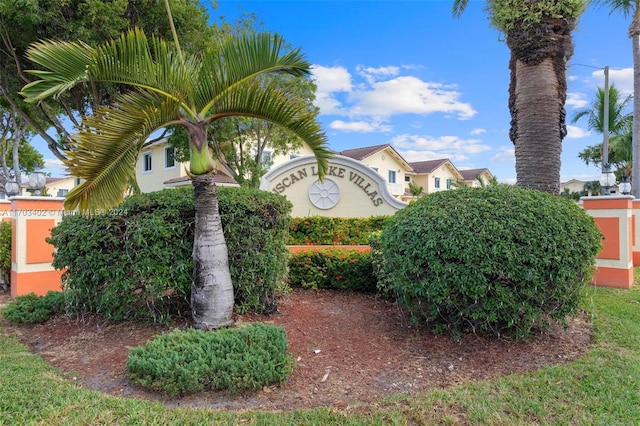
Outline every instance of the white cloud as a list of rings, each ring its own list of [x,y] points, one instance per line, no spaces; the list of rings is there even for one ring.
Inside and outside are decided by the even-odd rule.
[[[620,70],[612,69],[609,71],[610,81],[616,85],[620,90],[623,94],[628,95],[633,94],[633,68],[629,67],[630,68],[618,69]]]
[[[565,104],[570,107],[574,108],[583,108],[589,104],[589,102],[584,94],[580,93],[567,93],[567,98]]]
[[[327,93],[338,92],[349,92],[352,88],[351,74],[342,66],[326,67],[318,65],[313,65],[312,72],[315,77],[318,91]]]
[[[50,173],[52,177],[60,177],[68,174],[68,170],[64,164],[58,159],[44,159],[44,166],[43,168],[46,173]]]
[[[625,96],[633,93],[633,67],[618,69],[609,69],[609,84],[614,84]],[[598,70],[593,72],[592,72],[590,80],[600,87],[604,87],[604,70]]]
[[[513,146],[500,146],[498,152],[489,160],[492,162],[515,162],[515,150]]]
[[[423,150],[398,150],[402,157],[409,162],[427,161],[431,160],[442,159],[448,159],[453,162],[460,161],[466,161],[469,159],[467,155],[456,153],[445,153],[433,151]]]
[[[569,125],[567,125],[567,138],[572,139],[578,139],[586,137],[591,136],[591,132],[588,131],[581,128],[577,126]]]
[[[365,67],[359,64],[356,68],[357,73],[365,78],[369,84],[372,84],[378,79],[386,77],[396,77],[399,73],[399,67],[393,66],[380,67],[376,68],[370,67]]]
[[[346,92],[350,92],[352,88],[351,74],[343,67],[338,66],[332,67],[326,67],[318,65],[313,65],[312,70],[317,87],[315,103],[320,109],[323,114],[338,114],[343,112],[341,104],[334,96],[335,93]]]
[[[478,135],[483,134],[487,132],[486,129],[478,128],[474,128],[470,133],[470,134],[475,136]]]
[[[368,91],[354,91],[348,97],[354,104],[350,110],[352,114],[385,117],[400,114],[430,114],[436,112],[457,113],[459,119],[469,119],[477,113],[470,104],[459,101],[460,93],[456,91],[450,86],[437,83],[425,82],[415,77],[409,76],[402,76],[395,79],[374,83]]]
[[[388,66],[375,68],[362,66],[358,66],[356,71],[360,77],[360,82],[354,83],[353,77],[346,68],[339,66],[329,67],[314,65],[312,70],[317,84],[316,103],[322,115],[340,115],[350,117],[370,117],[380,121],[395,115],[408,114],[426,115],[438,112],[456,115],[458,119],[468,119],[476,115],[476,110],[468,103],[460,101],[461,93],[456,90],[456,86],[432,82],[425,82],[414,76],[399,76],[400,67]],[[403,71],[411,67],[403,66]]]
[[[357,121],[347,122],[340,120],[335,120],[330,123],[329,127],[332,129],[339,130],[347,132],[360,132],[364,133],[377,132],[388,132],[392,130],[392,127],[389,125],[383,124],[379,122],[375,122]]]
[[[470,155],[474,155],[488,151],[491,149],[488,145],[483,145],[479,139],[463,139],[457,136],[443,136],[436,138],[429,136],[403,134],[393,137],[390,142],[404,157],[410,161],[422,161],[432,159],[449,158],[453,161],[464,161],[468,160]]]

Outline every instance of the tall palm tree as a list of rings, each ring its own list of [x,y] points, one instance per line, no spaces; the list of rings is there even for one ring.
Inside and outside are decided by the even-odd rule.
[[[573,52],[571,33],[584,9],[586,0],[486,0],[486,8],[492,25],[502,32],[511,53],[509,66],[511,74],[509,90],[509,108],[511,115],[510,137],[515,146],[517,185],[526,188],[532,188],[556,194],[559,194],[562,141],[567,132],[565,123],[566,77],[566,63]],[[470,0],[454,0],[453,9],[454,18],[460,16],[466,8]]]
[[[623,170],[624,175],[631,169],[632,153],[630,144],[633,119],[633,113],[625,111],[633,99],[632,94],[624,97],[613,83],[609,88],[608,105],[609,113],[609,131],[611,135],[609,147],[609,163]],[[600,133],[604,133],[604,89],[599,87],[595,99],[590,106],[576,111],[572,117],[571,122],[575,124],[586,117],[588,129]],[[589,146],[579,153],[579,157],[588,164],[593,163],[597,165],[602,162],[602,144],[594,146]]]
[[[183,55],[178,46],[172,48],[162,40],[148,37],[138,29],[123,34],[118,38],[95,48],[80,42],[43,41],[32,45],[28,51],[28,58],[45,69],[31,72],[41,79],[25,86],[22,92],[28,102],[38,102],[50,96],[57,96],[79,84],[103,83],[123,85],[133,89],[119,95],[113,105],[100,107],[84,118],[70,150],[67,165],[73,175],[85,181],[70,192],[65,203],[65,208],[93,209],[114,206],[121,202],[126,189],[135,183],[135,164],[145,140],[156,130],[171,125],[184,126],[189,137],[190,155],[189,171],[194,188],[195,204],[194,268],[191,301],[194,327],[207,329],[222,327],[232,323],[233,288],[229,271],[226,244],[222,230],[214,178],[215,167],[207,143],[207,133],[212,123],[226,116],[247,116],[266,120],[287,128],[307,143],[316,155],[321,175],[325,172],[330,152],[326,146],[326,136],[310,112],[299,108],[294,99],[264,76],[270,73],[285,73],[300,77],[308,76],[310,65],[298,50],[282,52],[283,40],[280,36],[267,34],[243,35],[227,38],[218,46],[195,55]]]
[[[633,98],[633,112],[632,141],[632,153],[637,154],[632,156],[632,189],[632,195],[637,198],[640,198],[640,96],[640,0],[590,0],[594,4],[598,4],[607,6],[611,8],[611,13],[619,11],[623,13],[625,17],[631,16],[631,22],[628,30],[628,34],[632,41],[633,73],[633,83],[634,87]]]

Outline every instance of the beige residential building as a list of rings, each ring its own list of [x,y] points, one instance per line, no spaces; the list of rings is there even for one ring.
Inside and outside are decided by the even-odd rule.
[[[395,197],[400,199],[404,196],[412,175],[412,168],[396,150],[388,144],[345,150],[338,153],[338,154],[361,162],[381,175],[386,182],[390,193]]]
[[[415,184],[421,186],[426,194],[447,190],[455,188],[455,183],[464,180],[462,175],[451,162],[449,159],[434,160],[415,162],[409,163],[413,170],[413,174],[412,179]]]
[[[560,188],[560,193],[564,192],[565,188],[568,188],[570,193],[576,192],[580,192],[584,191],[584,187],[587,182],[578,180],[576,179],[572,179],[568,181],[561,183]]]
[[[66,197],[69,191],[78,184],[78,179],[72,176],[67,176],[65,177],[47,177],[45,185],[46,191],[49,196],[56,197]],[[27,185],[28,188],[28,182]]]
[[[161,140],[144,149],[140,155],[136,164],[136,178],[141,192],[146,193],[174,187],[187,186],[191,185],[191,180],[187,173],[189,162],[178,162],[175,157],[176,153],[175,148],[169,144],[166,140]],[[222,172],[223,168],[219,166],[219,170],[216,174],[215,180],[216,184],[223,186],[238,186],[233,178]]]
[[[466,185],[472,187],[479,187],[490,184],[494,178],[491,172],[486,168],[482,168],[478,169],[474,169],[458,170],[462,176],[462,182]]]

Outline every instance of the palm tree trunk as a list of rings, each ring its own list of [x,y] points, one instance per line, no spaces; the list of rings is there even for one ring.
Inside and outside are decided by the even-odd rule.
[[[193,177],[195,212],[195,220],[193,258],[194,266],[191,305],[194,327],[202,329],[213,329],[231,325],[233,321],[234,292],[229,268],[227,247],[223,232],[219,210],[217,195],[217,189],[213,181],[214,176],[211,172]]]
[[[512,116],[510,137],[515,146],[517,186],[535,189],[559,195],[562,142],[567,133],[565,120],[566,114],[564,107],[566,99],[566,63],[574,51],[571,33],[575,26],[575,19],[567,17],[562,18],[546,17],[537,25],[532,27],[522,21],[507,33],[507,44],[511,52],[510,68],[511,76],[509,91],[509,108]]]
[[[517,185],[526,188],[536,189],[555,194],[559,194],[562,140],[566,133],[564,122],[564,109],[559,96],[560,84],[552,59],[548,58],[536,64],[528,64],[512,56],[511,63],[512,81],[510,105],[512,119],[510,135],[515,147]]]
[[[637,198],[640,198],[640,9],[636,8],[629,29],[629,35],[632,40],[633,70],[633,83],[634,87],[633,108],[632,146],[632,195]]]

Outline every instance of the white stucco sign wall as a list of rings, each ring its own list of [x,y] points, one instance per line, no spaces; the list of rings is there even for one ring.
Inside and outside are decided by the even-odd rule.
[[[324,179],[321,183],[318,178],[318,169],[315,157],[311,156],[299,157],[276,167],[268,172],[261,180],[260,189],[274,192],[286,196],[293,204],[292,216],[297,217],[320,215],[338,217],[365,217],[377,215],[391,215],[408,204],[391,195],[383,178],[374,170],[358,161],[345,157],[336,155],[329,160],[329,165]]]

